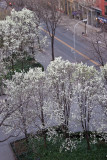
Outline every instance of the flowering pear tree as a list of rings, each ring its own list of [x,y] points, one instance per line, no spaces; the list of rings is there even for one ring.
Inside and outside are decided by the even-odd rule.
[[[2,40],[1,53],[3,53],[5,59],[8,58],[10,62],[11,61],[13,72],[14,70],[14,61],[17,59],[21,59],[29,55],[33,57],[35,57],[36,52],[39,50],[39,46],[44,46],[44,45],[46,41],[46,37],[43,38],[43,37],[40,31],[40,27],[35,27],[38,26],[38,19],[36,15],[31,11],[25,8],[22,9],[22,10],[18,12],[13,9],[10,16],[6,17],[6,20],[3,21],[3,25],[1,21],[0,24],[0,36]],[[39,45],[38,43],[38,36],[40,38]]]
[[[104,65],[104,66],[100,68],[99,77],[100,77],[99,80],[100,86],[99,84],[97,95],[96,95],[98,100],[100,103],[100,104],[102,107],[106,116],[107,116],[107,95],[106,97],[107,93],[107,64]]]
[[[24,73],[18,73],[16,72],[12,79],[13,80],[6,80],[5,84],[6,86],[6,91],[5,91],[8,96],[9,102],[8,100],[8,105],[12,107],[12,108],[16,108],[15,112],[9,117],[7,119],[5,123],[6,127],[4,128],[6,132],[6,133],[10,133],[19,134],[20,132],[24,133],[26,140],[27,143],[28,141],[28,130],[31,124],[31,114],[32,116],[34,115],[30,113],[33,113],[31,108],[30,97],[29,91],[27,87],[27,81],[26,84],[23,80],[24,76]]]
[[[69,61],[65,61],[61,59],[61,57],[58,58],[56,58],[55,61],[51,62],[48,67],[46,72],[47,74],[47,81],[49,89],[49,94],[50,100],[52,104],[53,105],[49,105],[53,108],[50,109],[53,111],[53,116],[56,116],[56,114],[58,119],[59,117],[60,124],[64,125],[68,130],[69,124],[69,120],[71,108],[71,104],[73,99],[73,73],[75,70],[75,65],[70,63]],[[54,118],[55,120],[55,117]]]
[[[5,129],[3,128],[8,128],[12,125],[9,123],[7,123],[8,119],[10,119],[14,113],[18,108],[18,106],[14,105],[13,106],[10,102],[12,101],[11,100],[8,96],[0,96],[0,128]],[[12,133],[8,134],[7,135],[4,139],[0,139],[0,142],[2,142],[10,138],[11,137],[17,136],[18,134],[15,135]]]
[[[98,101],[101,106],[103,111],[102,114],[102,121],[99,123],[101,124],[100,128],[98,128],[100,132],[105,132],[106,131],[107,133],[107,124],[106,126],[107,122],[107,89],[103,87],[102,88],[102,84],[98,89],[98,91],[96,97]]]
[[[106,141],[107,143],[107,64],[105,64],[105,65],[101,67],[98,75],[97,78],[99,82],[98,82],[99,84],[97,88],[95,98],[97,107],[98,106],[100,106],[100,113],[99,117],[101,117],[99,123],[98,128],[97,126],[96,130],[101,137],[100,140],[102,140],[102,139]]]
[[[100,76],[99,80],[100,86],[99,84],[97,95],[96,95],[99,102],[103,110],[104,116],[103,114],[103,118],[106,118],[104,119],[106,122],[107,124],[107,64],[104,65],[104,66],[100,68],[99,78]],[[103,126],[104,128],[104,123]],[[107,126],[106,129],[107,131]]]
[[[104,114],[99,111],[102,119],[104,115],[105,113],[105,120],[107,120],[107,92],[105,80],[106,74],[106,65],[102,68],[100,72],[96,70],[93,66],[89,67],[83,64],[73,64],[68,61],[64,61],[60,56],[50,63],[46,71],[42,72],[42,69],[38,68],[30,69],[26,74],[24,71],[20,73],[16,72],[13,76],[11,80],[5,80],[5,91],[7,98],[7,100],[3,102],[3,106],[1,102],[0,119],[0,128],[2,125],[6,133],[13,133],[16,135],[24,132],[27,144],[28,142],[28,134],[32,132],[35,133],[35,131],[40,130],[43,136],[44,140],[44,145],[46,148],[46,140],[50,140],[53,138],[54,143],[58,142],[63,143],[59,150],[62,151],[64,147],[66,150],[73,150],[78,143],[78,139],[74,140],[70,139],[72,121],[78,121],[81,126],[82,130],[85,134],[85,136],[87,143],[87,148],[90,149],[90,137],[89,133],[93,128],[99,124],[98,122],[99,118],[97,113],[99,104],[101,105]],[[60,137],[53,127],[58,125],[62,127],[63,131]],[[102,130],[107,129],[106,124],[104,124],[102,120],[101,123]],[[94,129],[94,131],[98,131],[99,129]],[[49,132],[46,133],[47,128]]]
[[[29,85],[31,92],[31,98],[32,104],[34,108],[33,109],[35,114],[34,125],[37,128],[42,131],[42,132],[44,139],[44,145],[46,148],[46,137],[45,130],[48,124],[46,123],[48,122],[46,117],[47,117],[44,111],[44,107],[47,107],[47,90],[48,86],[46,86],[46,76],[44,71],[43,73],[41,68],[37,68],[33,69],[30,69],[28,73],[25,74],[25,80],[27,76],[27,80],[28,78],[29,80],[30,87]]]
[[[72,152],[72,149],[76,148],[77,141],[70,141],[70,122],[72,121],[71,114],[73,111],[73,107],[72,105],[74,96],[73,91],[74,85],[73,87],[74,82],[74,78],[73,77],[75,69],[75,64],[70,63],[69,61],[65,61],[60,57],[58,57],[48,65],[46,72],[46,84],[48,87],[48,93],[47,91],[48,97],[48,105],[44,107],[44,110],[45,112],[48,116],[49,126],[47,135],[47,139],[50,141],[51,140],[54,144],[57,143],[62,144],[58,146],[61,153],[62,150],[71,150]],[[60,126],[63,134],[60,134],[60,137],[53,126]]]
[[[101,78],[103,84],[106,89],[107,87],[107,63],[102,67],[100,69],[100,75],[98,75],[102,77]]]
[[[17,107],[17,110],[8,118],[6,122],[8,127],[5,128],[6,131],[7,129],[7,133],[9,132],[20,133],[24,133],[26,140],[27,144],[28,142],[28,133],[39,129],[40,130],[45,129],[45,117],[43,109],[46,100],[45,95],[46,90],[45,89],[45,74],[40,68],[36,68],[34,69],[30,69],[29,72],[25,73],[23,72],[19,73],[17,71],[14,76],[13,74],[12,80],[6,80],[5,84],[6,86],[6,93],[8,96],[10,100],[8,103],[9,103],[9,105],[13,106],[13,108]],[[46,146],[46,136],[44,135],[45,144]]]
[[[16,23],[20,32],[19,31],[20,35],[20,36],[22,43],[20,41],[20,50],[28,49],[24,51],[29,51],[29,54],[34,55],[35,52],[38,51],[39,47],[39,45],[43,46],[44,45],[46,41],[46,37],[43,38],[42,34],[40,33],[41,29],[40,31],[40,25],[39,27],[40,23],[38,17],[34,12],[25,8],[22,9],[22,10],[18,12],[13,9],[11,13],[11,14],[10,18]],[[38,45],[38,36],[41,40]]]
[[[0,35],[0,36],[2,40],[1,53],[1,54],[5,60],[7,57],[10,59],[10,63],[11,63],[13,67],[13,55],[14,51],[16,51],[17,46],[15,45],[15,41],[12,40],[13,36],[12,38],[12,33],[14,30],[14,26],[16,25],[11,19],[8,21],[4,20],[3,23],[2,22],[0,22],[1,23],[2,23],[1,25],[0,23]]]
[[[4,94],[3,93],[3,78],[4,80],[6,73],[7,75],[7,71],[6,68],[2,59],[0,59],[0,95]]]
[[[92,65],[92,67],[88,67],[88,66],[81,63],[82,64],[77,64],[77,68],[75,74],[75,85],[74,83],[75,88],[75,92],[76,100],[80,110],[80,120],[82,127],[83,131],[85,132],[85,136],[87,141],[87,148],[90,149],[89,136],[88,132],[90,131],[90,121],[92,118],[93,109],[95,108],[95,98],[94,98],[96,94],[97,89],[99,85],[99,83],[97,81],[96,75],[98,74],[96,70]]]

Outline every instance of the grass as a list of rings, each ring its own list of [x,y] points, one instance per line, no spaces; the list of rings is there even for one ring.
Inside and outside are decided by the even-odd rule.
[[[19,156],[19,160],[39,160],[38,158],[40,158],[40,160],[103,160],[107,160],[107,156],[106,158],[107,152],[107,144],[103,143],[99,144],[92,144],[91,146],[91,150],[89,151],[88,152],[87,147],[85,139],[83,139],[81,143],[79,143],[76,149],[71,152],[69,151],[64,151],[60,153],[59,150],[60,143],[52,144],[54,143],[48,142],[47,143],[47,148],[44,148],[44,145],[43,140],[41,137],[40,140],[33,139],[34,150],[36,153],[36,154],[32,152],[31,148],[32,144],[31,142],[30,147],[30,148],[28,153],[25,152]],[[20,149],[20,146],[19,147]]]
[[[41,67],[43,72],[44,68],[39,62],[36,62],[34,58],[28,57],[27,59],[19,60],[18,59],[14,65],[14,71],[19,72],[21,72],[23,69],[25,72],[29,71],[29,68]],[[12,70],[12,67],[10,66],[6,67],[10,70],[7,74],[6,77],[6,79],[11,79],[11,78],[14,73]]]
[[[41,69],[44,70],[42,65],[38,62],[36,62],[34,58],[28,57],[28,58],[23,60],[23,64],[21,60],[16,62],[14,66],[15,70],[19,72],[21,70],[22,70],[23,67],[23,71],[24,69],[26,73],[29,69],[30,68],[39,67],[43,68]],[[23,65],[24,66],[22,66],[22,65]]]

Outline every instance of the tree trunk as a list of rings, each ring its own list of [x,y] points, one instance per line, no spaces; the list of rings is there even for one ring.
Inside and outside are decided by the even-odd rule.
[[[44,147],[47,148],[46,139],[46,134],[45,130],[43,131],[42,132],[44,140]]]
[[[39,47],[40,52],[42,50],[41,47],[39,36],[37,34],[37,38]]]
[[[41,47],[40,39],[38,33],[37,35],[37,39],[39,47],[40,52],[42,50]],[[39,21],[39,25],[36,26],[36,27],[38,31],[40,23]]]
[[[22,72],[24,68],[23,58],[22,61]]]
[[[46,148],[47,147],[46,142],[46,134],[45,130],[42,130],[42,132],[44,140],[44,147]],[[42,124],[45,128],[44,117],[43,110],[41,106],[41,116]]]
[[[89,137],[90,139],[89,134],[86,130],[85,135],[85,136],[87,144],[87,150],[90,150],[90,142]]]
[[[54,55],[54,36],[52,33],[51,42],[52,56],[52,60],[53,62],[55,58]]]
[[[22,123],[23,125],[25,138],[27,146],[28,146],[28,141],[29,143],[28,138],[28,133],[26,127],[26,118],[23,117],[22,119]]]
[[[28,142],[28,136],[26,128],[24,132],[25,136],[26,144],[28,145],[29,140]]]
[[[3,80],[1,78],[1,84],[0,88],[1,86],[1,91],[0,95],[3,95],[4,94],[3,85]]]
[[[14,64],[13,59],[11,59],[12,68],[13,74],[14,72]]]

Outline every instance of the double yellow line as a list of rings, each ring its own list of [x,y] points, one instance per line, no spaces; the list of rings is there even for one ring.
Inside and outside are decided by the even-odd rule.
[[[75,49],[60,39],[55,36],[55,39],[63,44],[69,48],[73,50],[83,57],[88,60],[94,64],[98,66],[100,66],[100,64],[91,59],[87,56]],[[49,32],[42,28],[41,29],[41,30],[48,34],[49,34]]]

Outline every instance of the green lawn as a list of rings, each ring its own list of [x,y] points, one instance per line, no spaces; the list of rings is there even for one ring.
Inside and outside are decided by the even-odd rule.
[[[62,151],[60,154],[59,149],[59,145],[60,145],[59,143],[55,144],[50,143],[52,142],[47,142],[47,148],[44,148],[43,139],[39,140],[41,141],[33,140],[33,144],[35,144],[34,151],[35,149],[36,154],[33,154],[31,150],[29,150],[29,154],[26,154],[26,153],[19,156],[19,159],[22,160],[39,160],[38,158],[40,158],[40,160],[103,160],[107,160],[107,156],[106,158],[107,152],[107,144],[104,143],[100,144],[91,145],[91,150],[89,151],[85,148],[87,148],[87,146],[84,138],[83,141],[76,147],[78,148],[74,150],[71,152],[69,151],[65,152],[67,151]]]
[[[19,60],[17,60],[13,67],[14,67],[14,71],[19,72],[23,71],[22,70],[26,72],[30,69],[29,68],[41,67],[43,71],[44,69],[44,67],[38,62],[36,62],[34,58],[28,57],[27,59]],[[11,79],[11,78],[14,73],[12,69],[12,66],[7,66],[7,67],[10,71],[8,73],[6,77],[7,79]]]

